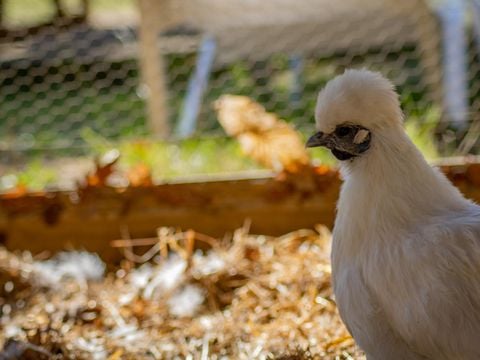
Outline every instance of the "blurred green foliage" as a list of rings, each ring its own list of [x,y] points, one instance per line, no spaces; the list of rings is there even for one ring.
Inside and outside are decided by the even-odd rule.
[[[313,131],[313,114],[318,90],[343,69],[338,60],[346,57],[348,53],[336,53],[327,58],[304,57],[300,78],[296,78],[289,54],[277,54],[268,59],[253,62],[242,60],[216,68],[212,73],[199,118],[198,129],[194,138],[181,141],[161,142],[149,138],[146,120],[145,102],[139,82],[138,60],[110,61],[79,63],[74,59],[66,59],[40,70],[42,63],[32,63],[30,67],[8,72],[9,76],[0,77],[0,87],[18,82],[24,84],[33,78],[35,83],[49,86],[38,92],[36,87],[21,85],[16,93],[0,96],[0,129],[7,129],[1,132],[0,141],[8,142],[20,135],[31,148],[22,151],[25,167],[0,174],[0,191],[22,183],[33,190],[54,184],[61,175],[61,169],[48,166],[55,157],[72,156],[92,157],[115,147],[121,152],[119,167],[125,169],[141,163],[151,167],[155,180],[165,180],[181,176],[231,172],[258,169],[258,165],[243,156],[236,141],[225,138],[211,104],[222,95],[229,93],[249,96],[294,126],[306,137]],[[384,49],[372,49],[364,54],[349,55],[351,66],[360,67],[367,63],[370,69],[381,71],[392,78],[402,73],[406,76],[398,87],[401,103],[407,114],[406,128],[413,140],[430,160],[437,158],[438,154],[433,136],[434,130],[440,120],[440,113],[428,100],[415,47],[407,47],[385,53]],[[165,59],[169,93],[170,121],[174,129],[184,101],[190,76],[195,66],[196,54],[168,54]],[[7,12],[20,22],[31,22],[35,12],[38,18],[49,16],[48,9],[35,7],[43,1],[27,0],[6,0]],[[99,0],[90,3],[96,12],[114,7],[133,7],[133,0]],[[311,154],[315,162],[334,165],[335,160],[326,149],[312,149]],[[65,3],[73,10],[79,5],[77,0],[69,0]],[[16,69],[14,64],[2,64],[2,70]],[[292,92],[299,83],[301,90],[299,96],[293,96]],[[57,78],[61,75],[61,81],[49,81],[52,76]],[[49,160],[44,162],[48,148],[55,149],[48,152]],[[22,109],[36,109],[29,112],[18,111]],[[398,69],[399,57],[404,57]],[[29,10],[22,13],[27,3]],[[104,85],[108,77],[109,85]]]
[[[428,160],[434,160],[439,158],[440,156],[434,136],[436,128],[439,123],[441,114],[439,109],[435,107],[431,107],[428,111],[426,111],[420,119],[416,116],[412,116],[406,120],[405,129],[412,140]]]
[[[2,74],[10,74],[0,78],[0,95],[2,87],[21,84],[15,92],[0,96],[0,126],[1,132],[0,141],[13,139],[20,134],[27,134],[31,138],[27,145],[31,148],[58,148],[71,149],[87,145],[82,136],[83,128],[89,128],[112,141],[148,136],[144,95],[140,86],[138,63],[134,59],[126,61],[79,63],[73,59],[66,59],[57,64],[42,68],[42,63],[33,62],[29,68],[16,69],[14,62],[1,64]],[[318,91],[330,79],[343,70],[336,63],[336,58],[304,58],[300,79],[295,79],[288,54],[277,54],[267,60],[255,62],[239,61],[216,69],[212,72],[198,122],[197,136],[219,135],[223,133],[218,123],[212,103],[223,94],[235,94],[248,96],[264,105],[268,111],[275,113],[301,130],[313,129],[313,112]],[[189,78],[195,65],[195,54],[168,54],[166,58],[170,113],[170,122],[175,129],[186,94]],[[409,116],[413,116],[421,121],[431,105],[424,94],[427,90],[422,84],[422,78],[418,71],[410,71],[407,67],[404,74],[409,74],[398,88],[401,95],[401,103]],[[401,55],[406,57],[405,66],[415,69],[419,64],[412,49],[405,48],[395,53],[389,53],[385,61],[393,61]],[[374,52],[352,58],[352,66],[367,63],[377,54]],[[384,71],[395,67],[386,63],[373,63],[372,69]],[[300,93],[294,97],[292,91],[300,83]],[[35,86],[27,85],[33,78]]]
[[[259,168],[255,163],[243,155],[238,144],[234,139],[224,138],[217,138],[189,139],[177,142],[164,142],[145,139],[130,141],[111,142],[90,131],[86,131],[83,136],[92,150],[92,154],[102,154],[114,148],[119,150],[121,155],[119,163],[120,168],[127,169],[139,164],[147,165],[151,170],[155,180],[166,180],[181,176],[234,172]]]
[[[244,171],[262,169],[259,165],[243,155],[238,143],[235,139],[221,137],[211,138],[194,138],[176,142],[162,142],[145,139],[112,142],[100,136],[96,132],[87,129],[83,133],[84,140],[88,143],[91,152],[89,158],[103,154],[112,149],[118,149],[121,155],[118,165],[119,170],[127,170],[139,164],[143,164],[150,167],[154,181],[164,181],[180,177],[186,177],[200,175],[211,175],[225,173],[236,173]],[[41,157],[36,157],[27,164],[23,169],[9,172],[0,177],[0,192],[10,189],[20,184],[31,190],[41,190],[47,187],[54,187],[56,183],[62,176],[62,169],[55,165],[55,162],[44,162]],[[428,115],[430,121],[423,124],[412,118],[407,120],[406,125],[407,132],[414,142],[429,160],[433,160],[439,157],[434,141],[432,128],[440,113],[433,109]],[[336,166],[336,161],[329,151],[323,148],[316,148],[309,150],[313,163]],[[304,133],[304,139],[309,135]]]

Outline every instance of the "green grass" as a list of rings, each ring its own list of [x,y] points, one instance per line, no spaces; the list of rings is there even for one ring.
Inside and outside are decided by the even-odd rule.
[[[117,149],[121,154],[117,166],[120,171],[125,171],[139,164],[147,165],[151,169],[154,181],[165,181],[180,177],[186,177],[198,175],[239,172],[261,168],[251,160],[243,155],[239,146],[235,140],[226,138],[192,139],[176,143],[160,142],[145,139],[115,142],[109,141],[90,130],[84,132],[85,141],[89,144],[91,153],[86,159],[92,159],[96,156],[103,154],[112,149]],[[62,170],[55,161],[41,162],[41,156],[32,160],[20,170],[9,171],[0,177],[0,191],[4,191],[21,184],[32,190],[41,190],[47,187],[53,187],[62,178]]]
[[[4,0],[4,14],[6,25],[14,27],[32,26],[37,25],[51,21],[54,15],[55,9],[51,0]],[[89,0],[90,9],[91,13],[100,12],[131,11],[136,11],[136,0]],[[62,3],[67,14],[72,15],[78,15],[81,8],[81,4],[80,0],[63,0]]]
[[[197,139],[190,139],[175,143],[154,141],[145,139],[137,140],[111,141],[101,136],[92,129],[83,129],[82,136],[90,150],[89,158],[103,154],[112,149],[117,149],[121,155],[118,165],[119,169],[125,171],[139,164],[147,165],[152,171],[154,181],[162,181],[189,176],[239,172],[258,169],[262,168],[250,159],[244,156],[236,140],[222,137]],[[7,190],[18,183],[24,185],[31,190],[41,190],[47,187],[54,187],[62,175],[62,169],[55,165],[54,160],[47,163],[42,162],[40,158],[33,158],[21,171],[9,171],[0,177],[0,191]],[[427,114],[422,126],[417,118],[411,118],[405,123],[408,134],[428,159],[432,160],[438,158],[438,153],[432,135],[432,131],[438,120],[439,114],[437,109],[432,108]],[[336,160],[327,149],[320,148],[308,150],[314,163],[335,166]],[[304,139],[308,136],[305,132]]]
[[[236,172],[244,170],[259,169],[258,165],[243,155],[238,143],[233,139],[217,137],[219,138],[190,139],[174,143],[148,140],[144,139],[133,141],[124,141],[113,143],[99,136],[91,131],[85,131],[84,137],[94,154],[101,154],[115,148],[120,151],[121,157],[119,163],[120,168],[127,169],[139,164],[145,164],[151,168],[154,179],[159,180],[166,180],[182,176],[206,174]]]

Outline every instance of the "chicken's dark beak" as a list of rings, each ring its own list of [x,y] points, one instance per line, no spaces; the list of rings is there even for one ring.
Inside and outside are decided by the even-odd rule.
[[[323,146],[331,150],[332,154],[339,160],[348,160],[360,155],[369,149],[372,136],[369,130],[359,125],[344,124],[338,125],[334,131],[328,134],[319,131],[309,138],[306,144],[307,148]]]
[[[307,140],[306,145],[307,148],[311,148],[315,147],[326,146],[330,143],[328,135],[320,131],[313,135]]]

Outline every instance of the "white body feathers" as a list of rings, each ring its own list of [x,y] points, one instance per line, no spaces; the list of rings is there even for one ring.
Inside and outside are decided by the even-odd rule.
[[[348,71],[320,93],[316,117],[319,130],[330,131],[337,122],[347,121],[367,127],[372,133],[371,148],[362,156],[342,163],[341,168],[344,179],[339,201],[332,246],[332,264],[334,291],[341,316],[357,342],[366,352],[368,359],[381,360],[422,359],[480,359],[480,207],[465,199],[453,185],[438,171],[430,167],[403,130],[401,114],[396,95],[388,81],[377,74],[364,71]]]

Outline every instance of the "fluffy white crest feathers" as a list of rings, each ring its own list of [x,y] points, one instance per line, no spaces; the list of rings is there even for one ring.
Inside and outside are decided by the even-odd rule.
[[[317,129],[325,133],[329,133],[333,131],[337,125],[344,123],[352,123],[360,125],[372,130],[379,127],[384,127],[393,124],[401,124],[403,119],[397,94],[391,82],[380,74],[366,70],[346,70],[343,74],[330,81],[320,93],[318,97],[315,115],[317,125]]]

